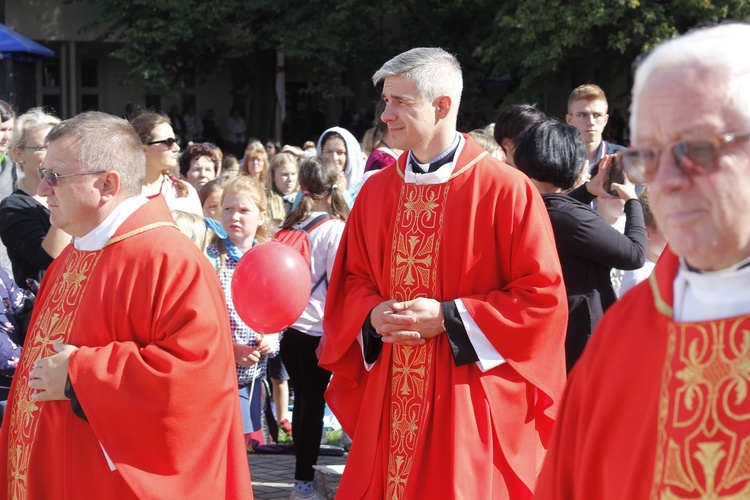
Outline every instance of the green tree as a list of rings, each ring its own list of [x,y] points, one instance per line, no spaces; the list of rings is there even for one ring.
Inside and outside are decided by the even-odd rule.
[[[182,78],[191,73],[206,78],[225,66],[233,69],[234,93],[251,84],[256,102],[264,102],[263,121],[267,121],[273,110],[272,92],[275,73],[275,50],[282,46],[287,59],[305,68],[306,90],[328,98],[351,95],[355,90],[372,89],[373,99],[377,93],[366,78],[389,57],[414,46],[440,46],[458,55],[465,71],[464,109],[488,108],[488,88],[483,82],[492,75],[510,74],[512,84],[505,100],[540,100],[552,79],[567,75],[572,86],[593,74],[605,86],[629,69],[637,56],[662,40],[684,32],[698,24],[750,16],[750,3],[745,0],[676,0],[665,2],[642,0],[520,0],[500,2],[488,0],[310,0],[223,0],[217,3],[198,0],[69,0],[86,1],[102,14],[90,28],[105,29],[102,38],[123,42],[113,55],[126,61],[128,69],[124,83],[141,85],[149,92],[163,93],[178,92]]]
[[[479,60],[498,71],[505,69],[510,72],[515,85],[506,100],[539,99],[552,77],[566,71],[571,72],[575,85],[575,75],[597,73],[604,84],[624,71],[628,71],[636,58],[663,40],[685,32],[696,25],[731,19],[743,19],[750,15],[750,4],[744,0],[674,0],[666,2],[643,0],[519,0],[499,4],[494,19],[494,28],[490,36],[478,46],[474,54]]]

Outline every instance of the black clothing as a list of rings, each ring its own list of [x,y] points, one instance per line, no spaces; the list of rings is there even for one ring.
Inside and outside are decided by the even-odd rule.
[[[588,205],[582,190],[577,190],[570,195],[576,196],[580,201],[566,194],[546,194],[542,195],[550,217],[563,273],[568,298],[569,316],[566,340],[566,364],[569,372],[580,356],[592,332],[606,309],[614,303],[617,298],[611,282],[610,273],[613,268],[624,270],[638,269],[644,265],[646,257],[647,234],[640,202],[636,200],[628,200],[625,205],[626,222],[624,234],[619,233]]]
[[[19,286],[28,289],[27,279],[32,279],[40,282],[42,273],[47,269],[54,259],[42,248],[41,244],[51,226],[50,221],[50,211],[31,196],[21,190],[17,190],[0,202],[0,237],[7,248],[8,254],[12,264],[14,279]]]
[[[320,447],[325,407],[324,395],[332,373],[319,367],[316,352],[322,337],[308,335],[290,327],[285,331],[281,341],[280,352],[282,360],[287,369],[294,391],[294,407],[292,419],[293,439],[296,458],[295,480],[314,481],[314,471],[313,466],[317,463]]]

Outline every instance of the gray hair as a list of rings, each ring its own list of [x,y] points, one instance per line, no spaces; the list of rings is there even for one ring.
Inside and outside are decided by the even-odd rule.
[[[442,95],[447,95],[452,98],[454,110],[458,110],[463,86],[463,81],[460,65],[455,57],[441,48],[424,47],[409,50],[398,55],[385,63],[372,77],[373,84],[377,85],[381,81],[390,76],[402,76],[412,80],[419,94],[430,103]]]
[[[120,174],[122,194],[127,198],[141,193],[145,170],[146,160],[144,148],[134,128],[127,120],[101,112],[86,112],[57,124],[49,133],[46,140],[48,144],[63,137],[72,136],[79,147],[78,156],[82,172],[115,171]]]
[[[38,107],[31,109],[16,119],[12,137],[9,147],[10,152],[11,150],[25,146],[29,135],[38,130],[44,128],[50,128],[60,123],[60,119],[54,115],[46,113],[43,108]]]
[[[635,138],[640,95],[649,79],[655,71],[667,68],[682,68],[703,71],[717,71],[726,76],[728,88],[727,94],[734,103],[735,109],[742,111],[750,120],[750,61],[747,57],[747,49],[750,45],[750,24],[732,22],[693,30],[684,35],[666,41],[659,45],[645,58],[636,71],[632,93],[633,97],[630,122],[631,134]]]

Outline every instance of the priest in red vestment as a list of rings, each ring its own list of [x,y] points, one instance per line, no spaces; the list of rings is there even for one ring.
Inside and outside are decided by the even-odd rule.
[[[634,148],[620,154],[630,180],[648,185],[650,204],[658,226],[670,242],[649,279],[630,291],[607,311],[570,377],[536,495],[538,499],[750,499],[750,218],[750,107],[750,62],[745,53],[750,43],[750,26],[741,23],[700,29],[661,44],[643,62],[635,74],[631,126]]]
[[[421,48],[405,52],[384,65],[373,77],[374,83],[384,79],[383,96],[387,107],[382,115],[398,148],[406,151],[395,165],[381,170],[364,182],[345,230],[331,278],[325,314],[326,339],[319,364],[334,373],[326,399],[353,442],[338,492],[339,498],[530,498],[549,438],[565,377],[564,348],[567,308],[560,266],[547,213],[541,198],[524,175],[493,158],[468,136],[456,132],[456,118],[462,87],[461,70],[455,58],[441,49]]]
[[[55,126],[47,138],[48,147],[38,194],[47,198],[53,224],[75,237],[73,243],[52,263],[42,282],[20,362],[14,379],[0,437],[0,497],[37,499],[60,498],[252,498],[252,492],[237,400],[232,349],[225,302],[215,273],[198,248],[179,232],[161,195],[151,201],[140,194],[146,159],[139,138],[127,121],[102,113],[85,113]]]

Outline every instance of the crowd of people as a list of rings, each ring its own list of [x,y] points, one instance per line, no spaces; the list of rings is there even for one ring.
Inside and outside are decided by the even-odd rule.
[[[744,208],[750,198],[749,117],[744,98],[747,65],[739,52],[750,37],[747,24],[703,28],[659,46],[636,71],[629,146],[603,139],[609,117],[606,93],[592,82],[572,89],[562,121],[525,102],[505,107],[492,125],[466,133],[457,133],[463,78],[457,58],[439,48],[415,48],[388,60],[371,78],[382,90],[373,124],[360,140],[346,127],[330,127],[316,139],[297,146],[249,138],[239,108],[231,111],[227,149],[218,148],[195,115],[144,111],[126,120],[93,111],[62,121],[38,107],[18,116],[0,100],[0,237],[8,262],[0,274],[0,406],[0,460],[9,498],[48,498],[63,490],[69,497],[252,497],[246,457],[273,404],[277,428],[291,437],[296,458],[292,499],[322,499],[333,495],[315,478],[326,402],[352,441],[338,498],[532,498],[553,498],[740,497],[750,491],[747,415],[750,229]],[[285,331],[261,334],[243,322],[233,299],[232,278],[244,254],[288,231],[303,231],[310,245],[310,298],[300,317]]]

